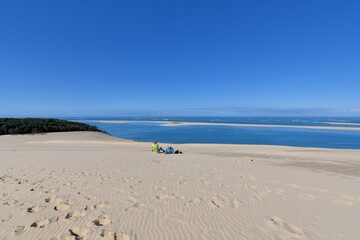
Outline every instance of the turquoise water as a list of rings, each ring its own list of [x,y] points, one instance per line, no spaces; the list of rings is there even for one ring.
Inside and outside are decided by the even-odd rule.
[[[94,125],[116,137],[138,141],[143,141],[150,142],[154,141],[170,143],[211,143],[244,144],[279,145],[289,146],[310,147],[348,149],[360,149],[360,131],[350,130],[335,130],[295,128],[261,127],[231,126],[162,126],[163,121],[167,121],[174,122],[178,121],[191,122],[232,123],[253,124],[278,125],[305,126],[324,126],[360,128],[360,118],[251,118],[218,118],[195,118],[197,117],[179,118],[122,118],[113,119],[108,118],[100,120],[131,120],[131,122],[123,123],[96,122],[94,118],[89,121],[89,118],[78,121]]]

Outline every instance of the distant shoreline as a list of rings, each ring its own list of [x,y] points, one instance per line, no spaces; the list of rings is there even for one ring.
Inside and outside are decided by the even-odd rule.
[[[70,120],[68,121],[89,122],[95,122],[115,124],[121,123],[138,122],[145,122],[162,123],[161,126],[171,127],[182,126],[222,126],[245,127],[255,127],[278,128],[291,128],[312,129],[325,130],[348,131],[360,131],[360,127],[343,127],[333,126],[335,127],[329,126],[311,126],[289,125],[281,125],[259,124],[255,124],[233,123],[219,123],[197,122],[190,122],[176,121],[172,121],[140,120],[80,120]],[[350,123],[348,125],[356,125]],[[335,124],[334,122],[330,124]]]
[[[310,129],[331,130],[345,130],[350,131],[354,130],[356,131],[360,131],[360,128],[352,127],[341,127],[321,126],[309,126],[289,125],[277,125],[257,124],[251,124],[231,123],[215,123],[195,122],[180,122],[172,123],[174,122],[170,122],[162,125],[163,126],[189,126],[196,125],[201,126],[199,125],[207,126],[205,125],[212,126],[222,126],[253,127],[258,127],[279,128],[297,128]]]

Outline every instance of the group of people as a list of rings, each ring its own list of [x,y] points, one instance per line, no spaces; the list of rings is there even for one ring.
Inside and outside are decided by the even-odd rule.
[[[160,153],[171,154],[181,154],[183,153],[179,150],[174,150],[174,148],[173,147],[169,145],[164,149],[162,147],[161,148],[157,142],[154,142],[152,145],[152,152]]]

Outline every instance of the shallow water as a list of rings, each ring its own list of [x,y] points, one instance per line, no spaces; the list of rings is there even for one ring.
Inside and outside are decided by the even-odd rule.
[[[93,125],[117,137],[131,140],[151,142],[154,141],[172,143],[211,143],[244,144],[279,145],[289,146],[310,147],[347,149],[360,149],[360,131],[341,130],[290,128],[264,127],[221,126],[162,126],[162,122],[138,122],[139,120],[164,121],[218,122],[225,123],[243,123],[256,124],[279,125],[318,126],[340,126],[331,122],[341,123],[341,127],[360,127],[356,124],[360,123],[359,119],[355,118],[251,118],[130,118],[122,118],[117,120],[134,120],[136,121],[123,123],[109,123],[80,120],[79,121]],[[116,120],[108,118],[105,120]]]

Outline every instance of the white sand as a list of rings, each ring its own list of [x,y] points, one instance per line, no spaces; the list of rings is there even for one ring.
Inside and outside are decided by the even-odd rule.
[[[360,239],[360,151],[270,146],[230,145],[174,145],[185,152],[181,155],[166,155],[149,152],[150,144],[125,141],[98,133],[82,132],[78,133],[59,133],[39,135],[0,136],[0,239],[123,239],[137,240],[216,239],[342,239]]]

